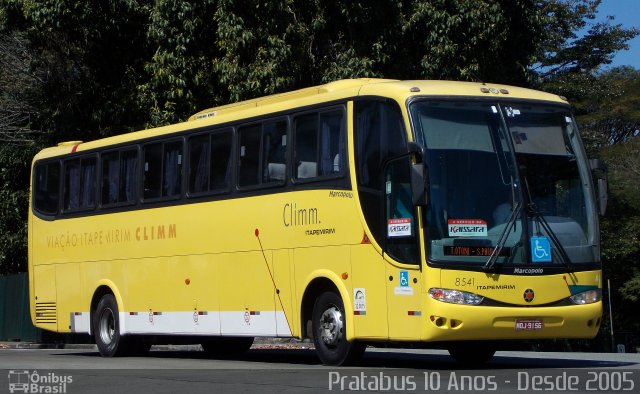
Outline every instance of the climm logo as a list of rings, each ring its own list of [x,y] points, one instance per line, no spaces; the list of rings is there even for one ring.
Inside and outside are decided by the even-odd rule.
[[[283,208],[282,217],[284,226],[289,227],[311,225],[320,224],[321,222],[318,215],[318,208],[298,208],[297,203],[286,203]]]
[[[176,224],[171,224],[167,225],[147,226],[137,227],[135,234],[137,241],[160,240],[167,238],[177,238],[177,231]]]

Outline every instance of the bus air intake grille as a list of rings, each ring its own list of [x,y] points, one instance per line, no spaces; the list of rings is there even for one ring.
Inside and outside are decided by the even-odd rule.
[[[40,303],[36,303],[36,309],[35,313],[36,317],[36,323],[49,324],[56,324],[57,320],[57,307],[55,302],[42,302]]]

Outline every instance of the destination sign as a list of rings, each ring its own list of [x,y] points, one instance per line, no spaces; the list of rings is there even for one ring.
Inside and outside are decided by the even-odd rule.
[[[493,253],[494,247],[488,246],[444,246],[444,256],[484,256],[488,257]],[[500,253],[500,256],[511,256],[511,249],[508,247],[503,247]]]

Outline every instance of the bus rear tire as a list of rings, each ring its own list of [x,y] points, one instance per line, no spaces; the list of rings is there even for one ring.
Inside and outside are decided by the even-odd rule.
[[[346,320],[344,306],[343,302],[340,296],[334,292],[329,291],[321,294],[317,299],[314,305],[312,319],[313,338],[316,352],[322,363],[326,365],[332,365],[336,366],[352,364],[358,361],[362,356],[366,348],[366,344],[355,341],[348,341],[346,337]]]
[[[496,345],[494,342],[484,341],[461,341],[454,344],[452,344],[448,347],[448,351],[456,362],[464,366],[481,366],[490,360],[494,355],[496,351]]]
[[[211,356],[228,358],[239,356],[249,350],[254,341],[254,337],[217,337],[215,338],[210,338],[202,342],[201,345],[204,351]]]
[[[104,357],[114,357],[126,355],[127,349],[127,341],[125,337],[121,336],[119,329],[119,313],[117,303],[113,294],[105,294],[98,303],[96,309],[92,315],[92,329],[94,334],[94,338],[99,351],[100,355]]]

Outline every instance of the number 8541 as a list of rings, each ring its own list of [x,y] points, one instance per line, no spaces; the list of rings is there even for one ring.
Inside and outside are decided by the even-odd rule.
[[[455,285],[458,286],[462,287],[469,286],[473,286],[474,284],[474,278],[462,278],[459,277],[455,278]]]

